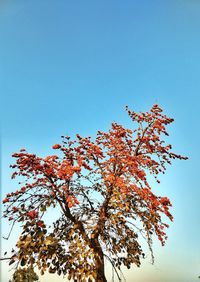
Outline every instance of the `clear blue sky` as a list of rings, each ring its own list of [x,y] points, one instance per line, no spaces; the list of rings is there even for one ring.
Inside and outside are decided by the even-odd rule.
[[[190,157],[187,162],[175,162],[173,167],[168,170],[159,187],[160,193],[170,197],[174,205],[173,210],[175,221],[168,232],[169,239],[164,249],[155,243],[156,264],[152,266],[147,259],[139,270],[133,268],[126,273],[127,282],[139,282],[143,281],[158,282],[190,282],[197,281],[200,274],[200,220],[199,157],[200,134],[199,129],[200,85],[200,1],[191,0],[135,1],[103,0],[99,1],[35,0],[1,0],[0,5],[0,70],[2,165],[2,194],[16,188],[16,183],[9,181],[10,171],[8,167],[12,161],[10,155],[22,147],[26,147],[30,151],[43,155],[51,153],[50,146],[59,141],[59,137],[64,134],[72,135],[76,133],[93,136],[98,129],[106,130],[113,120],[130,125],[124,109],[125,104],[137,111],[147,111],[153,103],[158,103],[164,108],[167,114],[175,118],[175,122],[170,128],[170,141],[174,146],[174,150]],[[7,264],[4,264],[2,278],[7,281]],[[3,235],[8,227],[6,222],[3,226]],[[48,274],[42,281],[50,281]],[[14,238],[9,244],[15,243]],[[4,246],[9,245],[3,241]]]

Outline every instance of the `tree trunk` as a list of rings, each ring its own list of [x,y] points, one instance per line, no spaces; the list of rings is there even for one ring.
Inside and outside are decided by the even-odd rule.
[[[96,268],[97,278],[96,282],[107,282],[107,280],[105,276],[104,264],[104,260],[103,255],[102,257],[99,253],[98,255],[98,258],[96,260]]]
[[[98,239],[95,239],[93,242],[93,248],[95,252],[95,262],[97,278],[95,282],[107,282],[106,275],[105,277],[104,260],[104,256],[100,245]]]

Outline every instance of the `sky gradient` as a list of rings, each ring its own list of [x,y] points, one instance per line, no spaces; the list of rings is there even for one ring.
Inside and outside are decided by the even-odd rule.
[[[199,130],[200,82],[200,1],[192,0],[135,1],[103,0],[99,1],[31,0],[1,0],[0,5],[0,78],[1,108],[1,156],[2,198],[9,191],[17,189],[17,182],[11,181],[9,165],[12,161],[11,154],[24,146],[29,151],[44,156],[52,153],[51,146],[60,141],[60,136],[67,134],[73,136],[77,134],[95,136],[96,130],[107,130],[113,120],[125,125],[132,126],[124,110],[126,104],[135,111],[147,111],[154,103],[158,103],[175,121],[169,128],[170,134],[169,141],[173,146],[175,152],[189,156],[189,161],[177,161],[169,168],[160,185],[155,187],[155,191],[170,198],[173,204],[174,222],[168,231],[169,238],[164,249],[156,241],[154,246],[155,263],[152,267],[149,257],[144,261],[140,269],[133,266],[130,271],[124,270],[128,282],[193,282],[197,281],[200,274],[200,211],[199,207],[200,191],[198,182],[199,168],[199,153],[200,135]],[[2,281],[7,282],[9,276],[7,263],[3,263],[2,274]],[[2,241],[3,250],[15,243],[17,231],[8,242]],[[2,232],[4,236],[8,228],[8,222],[2,222]],[[43,282],[56,280],[47,274],[40,280]]]

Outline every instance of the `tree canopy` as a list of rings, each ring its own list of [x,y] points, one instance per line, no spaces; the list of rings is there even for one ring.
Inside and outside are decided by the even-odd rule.
[[[140,242],[140,236],[146,238],[153,260],[152,239],[155,234],[163,246],[167,238],[166,231],[168,227],[167,218],[172,221],[173,217],[170,212],[171,202],[167,197],[159,196],[152,191],[151,185],[153,176],[159,184],[159,174],[164,174],[167,166],[174,159],[188,159],[172,152],[172,146],[165,143],[165,138],[168,134],[166,128],[168,124],[173,123],[173,119],[166,116],[158,105],[153,105],[149,112],[137,113],[126,107],[126,111],[133,122],[133,129],[129,129],[120,124],[113,122],[108,132],[98,131],[94,140],[90,137],[81,137],[78,133],[74,141],[68,136],[62,136],[62,142],[52,147],[58,153],[45,157],[40,157],[23,149],[12,155],[16,162],[10,166],[14,171],[11,178],[20,177],[19,188],[16,192],[9,193],[3,201],[5,205],[4,216],[14,224],[18,222],[22,224],[22,232],[17,242],[15,251],[10,258],[10,264],[16,262],[26,266],[37,266],[43,275],[47,270],[51,273],[63,274],[75,281],[106,281],[104,262],[106,258],[110,262],[117,277],[121,281],[120,274],[121,266],[125,265],[128,269],[133,264],[140,266],[141,260],[145,255]],[[44,218],[50,207],[54,207],[60,213],[60,217],[49,228]]]

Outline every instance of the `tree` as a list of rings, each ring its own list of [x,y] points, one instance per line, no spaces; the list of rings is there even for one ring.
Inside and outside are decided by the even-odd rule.
[[[166,197],[157,196],[151,189],[150,182],[152,175],[159,184],[158,174],[165,173],[167,163],[171,165],[171,160],[188,158],[173,153],[171,145],[166,145],[163,137],[168,135],[165,127],[174,121],[165,115],[159,105],[153,105],[149,112],[137,113],[126,107],[127,113],[134,123],[134,130],[128,129],[117,123],[112,123],[111,129],[107,132],[98,131],[95,141],[90,137],[81,137],[78,133],[75,140],[62,136],[62,142],[52,147],[59,153],[44,158],[28,152],[24,149],[12,155],[17,161],[11,166],[14,170],[12,178],[17,176],[21,179],[20,184],[20,189],[7,195],[3,202],[6,206],[4,216],[14,223],[21,222],[23,230],[16,244],[17,249],[10,259],[10,264],[17,262],[23,265],[36,265],[40,270],[42,275],[47,270],[51,273],[63,274],[75,281],[90,281],[107,282],[104,267],[105,257],[110,263],[120,282],[121,280],[119,273],[123,264],[128,268],[133,264],[140,266],[141,260],[144,256],[140,241],[140,236],[144,237],[147,241],[153,261],[152,238],[155,234],[163,246],[167,238],[165,230],[169,226],[162,217],[174,220],[170,211],[171,201]],[[60,211],[60,216],[48,229],[44,216],[51,206]]]
[[[35,273],[33,267],[30,267],[26,268],[19,268],[14,272],[12,281],[10,279],[10,282],[28,282],[38,281],[39,279],[38,275]]]

